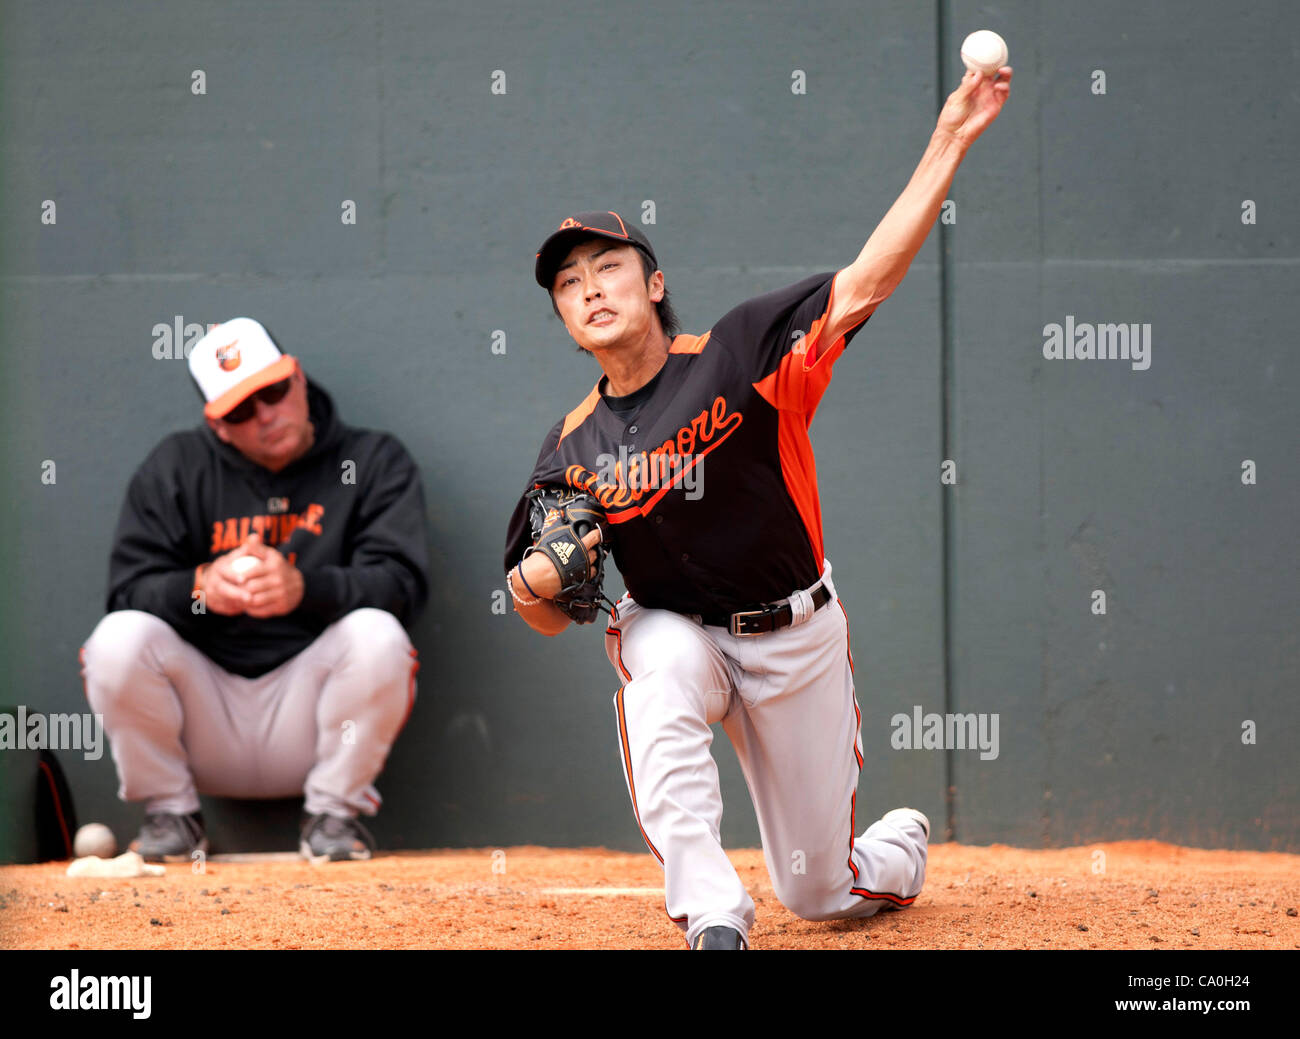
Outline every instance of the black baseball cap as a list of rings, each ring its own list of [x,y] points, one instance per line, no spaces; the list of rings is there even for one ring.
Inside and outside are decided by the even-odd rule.
[[[535,275],[538,284],[549,291],[552,287],[556,271],[574,245],[586,238],[597,236],[633,245],[645,253],[658,270],[658,261],[648,240],[634,223],[626,222],[614,211],[580,213],[564,220],[556,231],[545,240],[536,256]]]

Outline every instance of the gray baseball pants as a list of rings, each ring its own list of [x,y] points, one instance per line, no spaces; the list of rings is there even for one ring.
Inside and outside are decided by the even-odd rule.
[[[796,914],[812,921],[870,916],[885,907],[901,908],[913,902],[924,882],[928,843],[920,823],[875,821],[859,835],[855,833],[856,795],[862,761],[859,712],[854,693],[847,618],[835,594],[828,562],[821,577],[833,599],[814,613],[809,589],[793,594],[798,622],[777,631],[746,638],[671,611],[643,608],[626,594],[617,604],[606,634],[607,655],[624,684],[615,697],[621,753],[634,811],[645,842],[665,870],[667,912],[691,944],[704,928],[725,924],[747,937],[754,920],[754,903],[720,844],[722,806],[716,765],[710,753],[711,725],[720,722],[733,744],[755,806],[767,868],[778,899]]]
[[[129,609],[105,615],[81,650],[82,673],[91,710],[102,715],[120,780],[119,796],[128,801],[145,801],[147,811],[183,814],[199,810],[199,793],[232,798],[305,797],[304,811],[342,816],[376,815],[382,799],[373,785],[414,702],[417,655],[399,621],[387,611],[365,608],[353,611],[328,627],[299,654],[259,678],[243,678],[223,670],[158,617]]]

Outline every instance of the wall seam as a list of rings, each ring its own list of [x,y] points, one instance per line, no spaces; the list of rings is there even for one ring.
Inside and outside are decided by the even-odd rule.
[[[938,259],[940,342],[940,425],[941,459],[954,458],[950,443],[951,429],[952,286],[949,271],[950,236],[947,224],[940,218]],[[945,715],[953,713],[952,664],[952,549],[954,501],[960,478],[952,485],[941,484],[942,658],[942,684]],[[946,26],[949,0],[936,0],[936,62],[935,66],[936,118],[945,101],[944,68],[948,48]],[[950,746],[944,752],[944,796],[946,837],[952,841],[958,837],[956,795],[954,779],[954,750]]]

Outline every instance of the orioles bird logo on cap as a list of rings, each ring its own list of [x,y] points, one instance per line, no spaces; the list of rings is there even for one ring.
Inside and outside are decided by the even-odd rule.
[[[215,355],[219,367],[224,371],[232,371],[239,366],[241,358],[237,345],[238,339],[231,343],[217,349]]]

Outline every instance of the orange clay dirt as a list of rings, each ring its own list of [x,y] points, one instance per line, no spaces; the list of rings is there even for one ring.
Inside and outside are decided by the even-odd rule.
[[[522,847],[381,855],[369,862],[314,866],[280,856],[252,862],[209,861],[201,875],[186,865],[168,865],[166,876],[129,879],[68,879],[65,863],[0,867],[0,947],[35,949],[230,948],[685,949],[684,940],[664,912],[661,869],[648,854]],[[775,899],[760,850],[729,853],[756,903],[754,949],[1003,948],[1191,949],[1300,948],[1300,856],[1280,853],[1209,851],[1143,841],[1046,850],[938,844],[931,848],[926,887],[912,908],[863,920],[816,923],[796,918]]]

